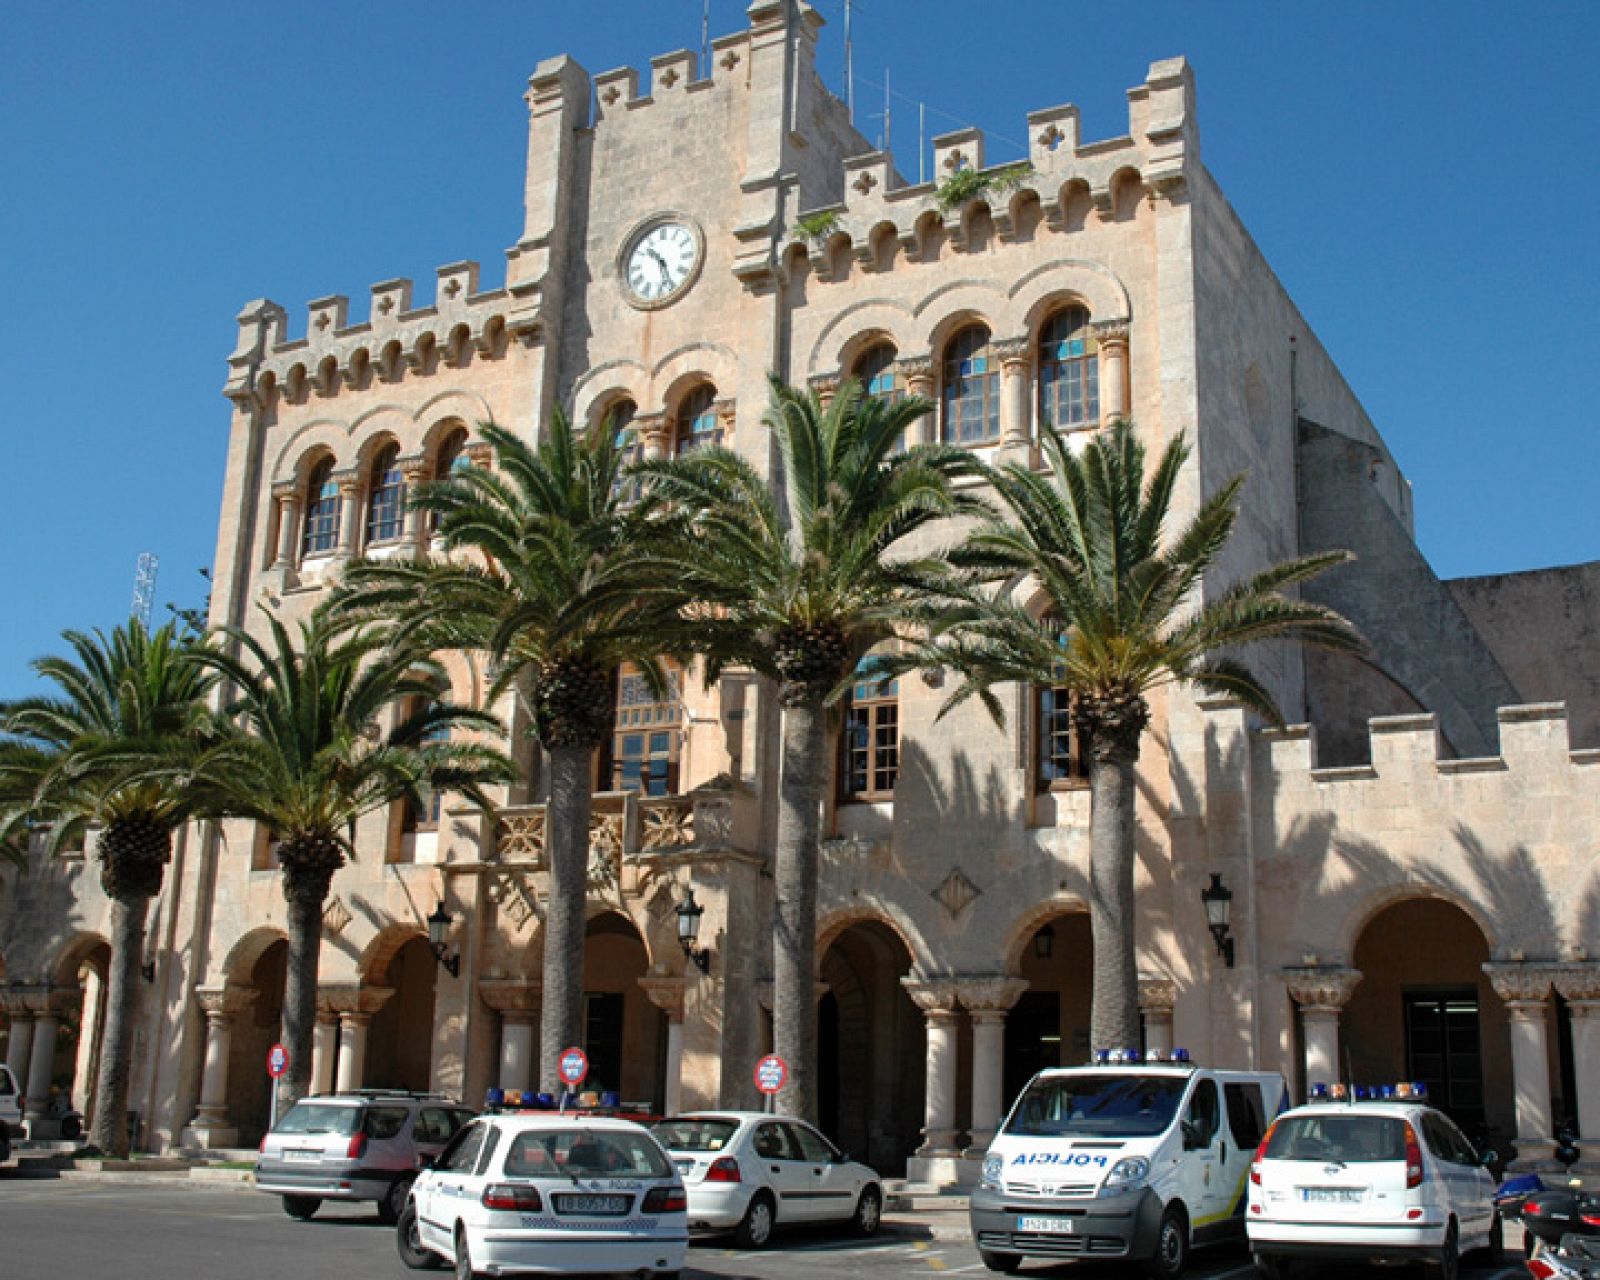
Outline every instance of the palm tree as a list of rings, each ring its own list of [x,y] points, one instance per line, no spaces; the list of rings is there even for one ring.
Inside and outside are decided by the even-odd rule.
[[[481,807],[489,807],[481,787],[509,779],[511,766],[498,749],[481,741],[439,737],[455,728],[496,732],[501,726],[492,715],[446,702],[437,695],[441,674],[431,659],[386,643],[381,631],[341,629],[318,617],[300,626],[298,642],[278,619],[270,618],[270,644],[239,628],[225,629],[230,651],[212,650],[203,661],[232,687],[234,697],[218,718],[226,748],[206,779],[216,808],[227,816],[257,821],[276,837],[287,910],[288,956],[283,1016],[289,1067],[279,1086],[280,1111],[309,1091],[323,912],[332,877],[353,851],[352,835],[358,818],[401,800],[419,804],[424,790],[454,790]],[[393,711],[400,719],[386,735],[381,720]]]
[[[1139,1032],[1134,917],[1134,771],[1149,713],[1146,694],[1166,682],[1185,681],[1239,701],[1276,724],[1282,719],[1270,692],[1231,652],[1260,640],[1289,636],[1333,650],[1358,651],[1363,641],[1336,611],[1282,593],[1351,557],[1338,550],[1276,563],[1205,599],[1205,580],[1234,529],[1243,475],[1222,486],[1173,537],[1163,540],[1176,482],[1190,453],[1181,434],[1167,447],[1147,482],[1144,447],[1126,422],[1116,422],[1076,455],[1053,428],[1043,434],[1049,474],[1013,464],[989,473],[1008,514],[974,529],[953,557],[973,589],[964,604],[945,613],[916,664],[953,667],[963,677],[943,710],[976,695],[999,722],[1004,717],[992,686],[1009,681],[1065,688],[1071,693],[1077,732],[1086,740],[1091,796],[1090,910],[1094,955],[1091,1043],[1099,1048],[1137,1044]],[[1039,590],[1044,606],[1025,607],[1006,594],[980,594],[984,585],[1021,583]]]
[[[695,645],[707,656],[707,680],[736,663],[775,679],[784,712],[774,874],[773,1028],[775,1049],[791,1070],[780,1100],[787,1113],[816,1119],[815,940],[820,823],[829,766],[827,714],[848,690],[857,663],[872,647],[896,634],[943,581],[944,561],[919,535],[948,517],[987,509],[952,486],[956,477],[977,472],[971,454],[940,445],[900,449],[905,432],[933,406],[914,396],[892,403],[864,395],[859,382],[845,382],[829,405],[774,378],[765,422],[778,440],[783,462],[781,485],[772,485],[742,458],[724,449],[705,449],[675,460],[642,465],[651,490],[692,520],[691,535],[680,551],[681,584],[704,606]]]
[[[624,454],[610,422],[580,432],[558,412],[537,448],[490,422],[478,428],[494,452],[494,466],[460,468],[419,490],[414,505],[435,517],[444,556],[350,564],[335,609],[350,616],[393,618],[399,635],[434,651],[453,649],[488,653],[495,669],[490,699],[513,689],[531,705],[534,734],[549,756],[546,862],[551,890],[545,924],[539,1080],[542,1090],[560,1092],[559,1059],[563,1048],[580,1043],[593,756],[612,732],[614,680],[622,663],[635,664],[659,693],[666,685],[658,658],[670,649],[681,598],[656,551],[670,522],[653,501],[622,483]]]
[[[111,960],[104,1030],[90,1141],[108,1155],[123,1156],[128,1152],[127,1104],[136,999],[149,901],[160,892],[175,828],[206,810],[189,777],[204,768],[208,749],[200,730],[206,715],[205,697],[214,679],[198,660],[199,642],[168,624],[153,632],[134,618],[109,634],[63,633],[76,658],[49,656],[32,664],[37,674],[57,688],[55,693],[0,704],[0,843],[14,858],[32,833],[42,833],[48,854],[80,843],[89,827],[100,831],[95,845],[104,891],[112,903]]]

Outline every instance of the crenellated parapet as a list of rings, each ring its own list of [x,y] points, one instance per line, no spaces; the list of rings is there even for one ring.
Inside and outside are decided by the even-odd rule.
[[[874,152],[845,162],[844,201],[804,214],[808,228],[790,227],[786,256],[803,250],[818,278],[829,279],[838,253],[848,252],[862,271],[876,271],[886,236],[898,242],[900,260],[917,263],[926,254],[932,232],[944,231],[957,253],[968,249],[972,217],[980,207],[987,210],[1000,243],[1016,240],[1024,208],[1036,206],[1043,224],[1054,232],[1069,230],[1079,213],[1112,222],[1132,193],[1151,200],[1178,200],[1199,157],[1192,71],[1183,57],[1152,63],[1145,83],[1129,91],[1129,134],[1087,144],[1080,139],[1078,108],[1068,104],[1030,113],[1027,119],[1029,146],[1027,161],[986,167],[984,134],[974,127],[934,138],[934,181],[902,186],[888,152]],[[966,170],[992,180],[958,207],[941,207],[939,196],[946,181]]]
[[[352,322],[348,297],[335,294],[309,302],[305,334],[291,338],[286,310],[268,299],[250,303],[239,315],[239,341],[231,357],[224,393],[239,404],[279,395],[292,403],[335,395],[342,389],[358,389],[465,366],[477,359],[501,359],[512,342],[530,346],[541,341],[540,290],[537,284],[480,290],[478,262],[464,261],[439,267],[433,303],[415,305],[411,279],[397,278],[373,284],[367,318]]]

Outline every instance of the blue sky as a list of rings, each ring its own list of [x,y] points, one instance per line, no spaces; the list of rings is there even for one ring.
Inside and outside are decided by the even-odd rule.
[[[229,416],[220,390],[241,304],[264,294],[286,306],[298,331],[308,299],[342,291],[360,311],[373,281],[409,274],[426,293],[438,264],[477,257],[491,285],[520,226],[526,78],[540,58],[568,51],[593,73],[699,43],[701,0],[482,0],[467,7],[423,2],[11,0],[0,9],[0,118],[7,122],[0,187],[0,259],[8,295],[0,314],[0,431],[9,465],[10,543],[0,563],[0,697],[30,689],[29,659],[58,647],[62,628],[112,625],[127,613],[138,553],[161,556],[157,602],[197,603],[213,550]],[[895,90],[894,144],[903,172],[917,174],[916,100],[928,103],[929,135],[973,122],[988,130],[991,163],[1014,157],[1027,112],[1070,100],[1081,108],[1086,141],[1125,132],[1125,93],[1156,59],[1184,53],[1197,69],[1203,157],[1380,428],[1415,486],[1420,543],[1444,577],[1599,559],[1599,325],[1600,101],[1593,89],[1600,6],[1587,1],[1507,7],[1474,0],[1301,4],[1235,2],[1108,4],[862,0],[855,19],[858,122],[876,138],[885,67]],[[820,63],[841,94],[843,0],[816,0],[827,20]],[[713,36],[745,26],[743,3],[712,0]]]

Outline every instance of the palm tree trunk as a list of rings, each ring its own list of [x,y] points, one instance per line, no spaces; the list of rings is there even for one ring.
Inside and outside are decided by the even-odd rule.
[[[277,1085],[279,1118],[311,1089],[312,1061],[324,905],[328,883],[324,877],[320,894],[302,878],[286,874],[284,886],[287,903],[288,949],[283,1011],[283,1043],[289,1056],[288,1069]]]
[[[821,795],[828,768],[825,711],[820,698],[787,707],[784,713],[779,814],[776,834],[773,975],[774,1051],[787,1062],[789,1079],[778,1098],[780,1110],[814,1123],[817,1118],[817,1032],[815,990],[816,921]]]
[[[146,919],[150,898],[143,895],[130,895],[112,899],[111,955],[102,1045],[90,1142],[105,1155],[118,1158],[126,1157],[131,1146],[127,1115],[137,999]]]
[[[1137,974],[1134,879],[1135,861],[1135,754],[1111,746],[1092,751],[1090,767],[1091,805],[1091,866],[1090,909],[1093,947],[1093,983],[1090,1036],[1092,1049],[1136,1047],[1140,1044]]]
[[[593,748],[579,745],[562,745],[550,747],[550,788],[546,827],[546,850],[550,890],[545,926],[540,1027],[539,1089],[559,1096],[567,1086],[560,1080],[559,1063],[562,1050],[581,1043],[584,957],[590,827],[592,805],[590,767]]]

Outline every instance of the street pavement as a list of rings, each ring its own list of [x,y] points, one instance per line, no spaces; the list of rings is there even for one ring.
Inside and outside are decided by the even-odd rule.
[[[399,1280],[411,1275],[396,1258],[392,1229],[381,1227],[369,1206],[325,1205],[310,1223],[297,1223],[283,1215],[277,1199],[242,1186],[202,1187],[178,1179],[131,1182],[114,1177],[34,1179],[0,1169],[0,1276],[71,1280],[343,1280],[359,1277]],[[732,1250],[719,1241],[694,1243],[685,1280],[896,1280],[913,1277],[987,1274],[965,1234],[962,1215],[919,1212],[890,1216],[880,1236],[864,1242],[831,1233],[800,1231],[780,1234],[773,1248],[759,1253]],[[1250,1280],[1254,1273],[1242,1248],[1198,1253],[1189,1273],[1196,1280]],[[1128,1279],[1128,1268],[1033,1263],[1022,1274],[1092,1280]],[[1384,1280],[1393,1272],[1366,1268],[1317,1268],[1314,1280]],[[1527,1274],[1517,1265],[1494,1271],[1472,1267],[1470,1258],[1462,1273],[1478,1280],[1507,1280]]]

